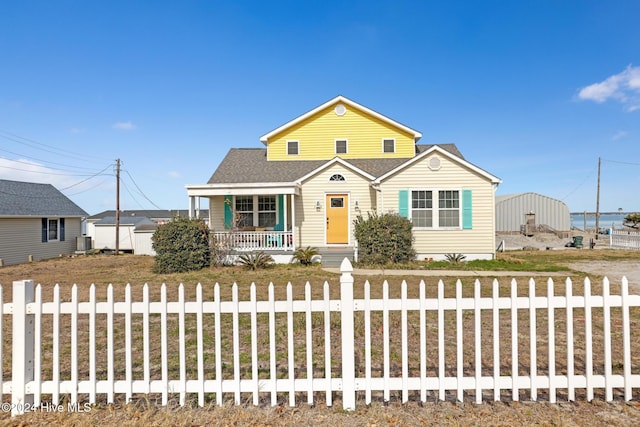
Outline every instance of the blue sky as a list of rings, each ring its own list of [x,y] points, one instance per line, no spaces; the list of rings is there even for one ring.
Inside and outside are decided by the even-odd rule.
[[[262,147],[259,136],[340,94],[422,132],[420,143],[456,143],[466,159],[504,180],[496,194],[533,191],[564,201],[572,211],[595,210],[598,158],[602,157],[601,210],[640,211],[640,30],[638,1],[386,1],[338,1],[244,1],[25,1],[3,2],[0,22],[0,178],[52,183],[91,215],[115,207],[114,159],[122,159],[121,209],[187,209],[186,184],[205,184],[230,147]]]

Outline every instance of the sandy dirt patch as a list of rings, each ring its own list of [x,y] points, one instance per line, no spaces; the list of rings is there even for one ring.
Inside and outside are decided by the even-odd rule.
[[[640,264],[636,261],[625,261],[619,260],[605,261],[592,260],[588,261],[583,261],[573,262],[568,265],[571,269],[584,272],[593,275],[606,276],[609,280],[611,284],[620,285],[622,277],[626,277],[629,283],[630,290],[632,290],[636,293],[640,292]]]

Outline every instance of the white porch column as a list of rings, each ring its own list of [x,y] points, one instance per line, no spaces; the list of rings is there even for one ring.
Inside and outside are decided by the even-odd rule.
[[[297,241],[295,229],[296,222],[295,218],[295,194],[291,194],[291,209],[292,213],[291,217],[292,227],[292,248],[294,251],[297,247]]]
[[[196,218],[201,218],[200,213],[200,201],[201,201],[200,197],[196,197],[196,204],[195,208],[196,212]]]
[[[283,222],[284,222],[283,226],[283,230],[285,233],[289,230],[288,229],[287,225],[288,221],[287,209],[288,205],[288,198],[286,194],[285,194],[283,198],[283,207],[282,207],[284,211],[283,214]]]
[[[193,219],[196,218],[196,214],[195,201],[196,197],[194,196],[189,196],[189,219]]]

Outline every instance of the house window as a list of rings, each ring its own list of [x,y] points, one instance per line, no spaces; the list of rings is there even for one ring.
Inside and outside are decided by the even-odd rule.
[[[411,214],[412,222],[415,227],[433,227],[433,208],[432,191],[419,190],[417,191],[412,191],[412,195]]]
[[[460,228],[461,215],[460,202],[460,191],[456,190],[413,190],[411,193],[411,219],[414,227],[437,228]],[[434,197],[436,193],[438,197],[437,206],[434,204]]]
[[[65,218],[42,218],[41,236],[42,238],[41,240],[43,243],[51,241],[65,241]]]
[[[253,196],[236,196],[235,201],[235,208],[237,224],[238,227],[253,226]]]
[[[335,140],[335,153],[338,154],[346,154],[347,152],[347,140]]]
[[[460,223],[460,204],[459,191],[439,191],[439,227],[459,227]]]
[[[329,179],[329,181],[338,182],[343,182],[345,181],[345,177],[343,175],[339,174],[333,174]]]
[[[287,141],[287,154],[290,155],[298,155],[299,153],[299,142],[297,141]]]
[[[383,139],[383,152],[386,153],[395,153],[395,139]]]
[[[344,198],[342,197],[332,197],[330,200],[330,207],[333,208],[343,208],[344,206]]]
[[[258,226],[265,227],[272,227],[276,225],[276,197],[272,195],[268,196],[258,196]]]
[[[59,228],[59,220],[57,219],[49,219],[48,222],[48,229],[47,233],[48,241],[55,241],[59,240],[59,236],[58,232]]]

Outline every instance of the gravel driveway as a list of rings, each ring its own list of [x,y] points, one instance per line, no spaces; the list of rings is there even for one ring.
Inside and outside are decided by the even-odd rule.
[[[624,275],[629,282],[629,288],[635,293],[640,293],[640,264],[636,261],[600,261],[592,260],[590,261],[584,261],[569,263],[569,268],[589,274],[595,274],[608,277],[611,284],[619,284]]]

